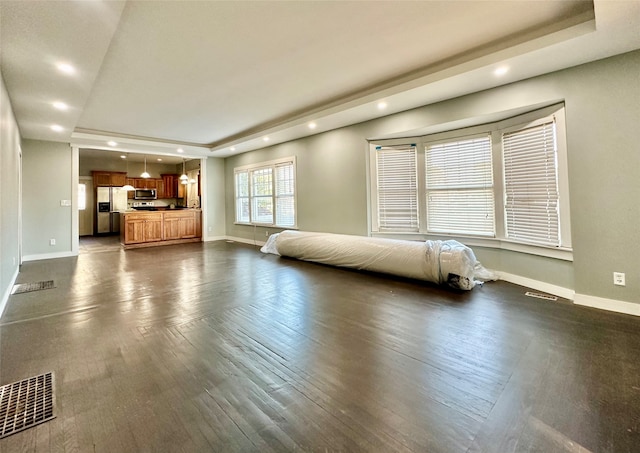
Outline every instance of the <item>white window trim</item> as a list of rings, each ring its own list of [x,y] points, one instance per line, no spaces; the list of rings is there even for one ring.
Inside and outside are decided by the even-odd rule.
[[[564,103],[548,107],[489,124],[448,131],[425,136],[400,138],[385,140],[370,140],[369,145],[369,187],[371,236],[412,240],[441,239],[455,239],[472,246],[501,249],[564,260],[573,262],[570,215],[565,111]],[[404,232],[380,232],[376,225],[377,209],[375,147],[382,146],[416,144],[418,148],[418,168],[424,168],[424,148],[426,144],[476,136],[488,132],[492,134],[492,153],[494,176],[496,237],[426,233],[426,216],[419,212],[420,233]],[[551,115],[555,115],[557,130],[558,166],[558,187],[560,195],[560,223],[561,245],[557,247],[523,243],[506,238],[504,215],[504,178],[501,133],[508,130],[517,129],[543,122]],[[425,194],[425,172],[419,170],[418,177],[419,196]],[[419,199],[419,206],[423,204],[424,199]]]
[[[297,205],[297,165],[295,156],[240,166],[234,168],[234,224],[238,225],[255,226],[294,229],[298,229],[297,222],[297,216],[298,212]],[[274,222],[278,217],[276,211],[276,200],[277,200],[275,184],[276,166],[282,164],[291,162],[293,166],[294,178],[294,226],[284,226],[273,223],[241,222],[237,220],[237,207],[236,203],[238,198],[236,180],[236,174],[240,172],[250,172],[254,170],[271,167],[273,172],[272,184],[273,186],[272,191],[273,207],[274,211],[273,214]],[[249,190],[249,200],[251,200],[251,193]],[[251,210],[251,203],[249,203],[250,208]]]

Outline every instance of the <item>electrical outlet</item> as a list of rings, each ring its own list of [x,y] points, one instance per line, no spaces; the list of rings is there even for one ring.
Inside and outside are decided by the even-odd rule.
[[[49,242],[50,244],[50,246],[55,246],[56,244],[56,239],[52,238],[51,238]]]
[[[618,272],[614,272],[613,275],[614,279],[613,284],[619,286],[626,286],[625,283],[625,273]]]
[[[208,228],[208,232],[212,232],[212,228],[210,225]]]
[[[265,231],[265,237],[268,237],[269,235],[269,231]]]

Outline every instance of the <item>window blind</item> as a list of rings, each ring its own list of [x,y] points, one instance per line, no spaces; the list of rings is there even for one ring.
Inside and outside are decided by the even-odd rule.
[[[503,133],[503,144],[505,187],[505,221],[508,238],[535,243],[554,246],[560,246],[559,223],[559,199],[557,173],[557,155],[555,129],[555,121],[550,121],[540,125],[508,133]]]
[[[429,145],[425,147],[427,202],[427,228],[429,232],[467,234],[489,236],[495,236],[493,180],[491,149],[491,140],[488,135],[476,138]]]
[[[236,222],[244,222],[248,223],[250,220],[249,197],[249,186],[248,171],[240,171],[235,173],[236,191]]]
[[[273,191],[273,171],[271,167],[251,171],[251,214],[252,222],[268,224],[273,224],[273,199],[272,195]]]
[[[377,190],[378,205],[378,226],[380,231],[396,231],[417,232],[419,228],[418,213],[417,166],[417,149],[415,145],[411,146],[406,146],[399,147],[376,147],[378,192]]]
[[[295,226],[295,202],[294,198],[295,188],[295,179],[293,163],[292,162],[281,164],[276,166],[276,224],[280,226],[284,226],[288,227]]]

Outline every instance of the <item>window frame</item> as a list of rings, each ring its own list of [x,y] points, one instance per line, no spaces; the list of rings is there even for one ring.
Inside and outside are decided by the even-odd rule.
[[[468,245],[509,250],[570,261],[573,260],[569,198],[568,165],[566,138],[565,105],[561,103],[485,124],[446,131],[422,136],[369,141],[369,186],[370,236],[418,240],[435,239],[457,239]],[[495,237],[448,233],[431,233],[427,231],[426,209],[426,166],[425,147],[434,143],[461,140],[487,133],[491,134],[494,201],[494,215]],[[548,121],[549,117],[555,117],[556,127],[557,165],[560,219],[560,234],[561,242],[558,247],[536,244],[510,239],[506,236],[504,164],[502,149],[502,133],[525,128]],[[375,220],[377,216],[377,184],[375,164],[375,150],[376,146],[405,145],[416,144],[418,148],[418,185],[419,195],[418,206],[422,208],[419,212],[419,232],[413,233],[380,231]]]
[[[245,165],[234,168],[234,224],[240,225],[270,227],[292,229],[297,229],[297,173],[296,156],[291,157]],[[253,172],[267,169],[271,169],[271,189],[272,223],[254,221],[254,216],[252,215],[254,195],[253,194]],[[277,204],[279,197],[276,190],[277,184],[277,167],[281,167],[290,164],[293,169],[293,225],[284,225],[276,223],[280,220]],[[247,222],[238,219],[239,207],[238,202],[240,198],[247,199],[249,210],[249,221]],[[247,196],[239,196],[238,191],[238,173],[247,173]],[[269,196],[260,196],[261,199]]]

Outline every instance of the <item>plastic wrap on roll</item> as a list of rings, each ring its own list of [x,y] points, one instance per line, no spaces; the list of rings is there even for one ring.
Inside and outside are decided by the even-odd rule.
[[[384,273],[428,281],[439,284],[446,284],[456,289],[471,290],[476,283],[476,273],[482,271],[485,281],[498,279],[481,266],[470,248],[456,241],[430,241],[422,242],[325,233],[305,232],[287,230],[271,236],[261,251],[308,261],[361,270]]]

